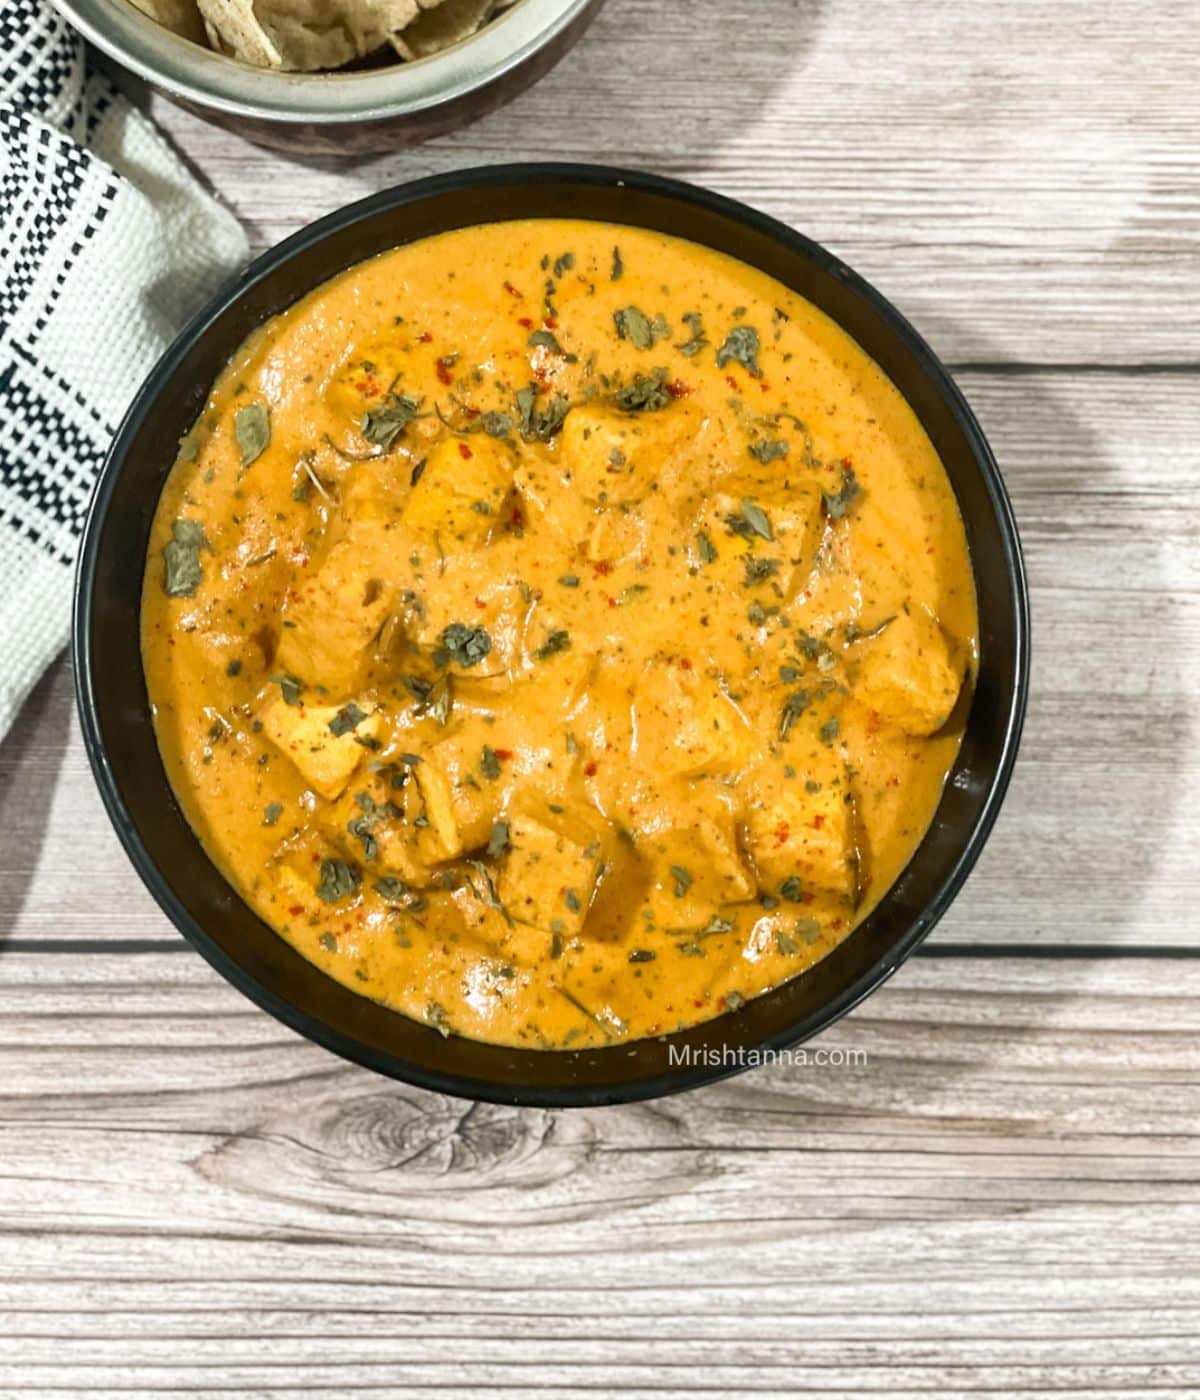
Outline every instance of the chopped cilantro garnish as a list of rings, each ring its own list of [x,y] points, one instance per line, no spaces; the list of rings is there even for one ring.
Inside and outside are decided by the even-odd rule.
[[[490,653],[492,645],[488,632],[482,627],[456,622],[447,626],[441,634],[441,649],[434,656],[436,664],[443,665],[451,662],[465,669],[473,667],[479,663]],[[444,652],[446,661],[439,659]]]
[[[544,641],[533,653],[535,659],[539,661],[545,660],[570,648],[570,634],[564,629],[558,629],[551,632]]]
[[[742,325],[732,328],[716,355],[716,364],[718,368],[724,368],[731,362],[740,363],[752,376],[759,377],[761,373],[757,358],[760,346],[758,334],[752,327]]]
[[[325,859],[320,863],[319,879],[316,889],[318,896],[326,902],[336,902],[353,895],[359,887],[360,877],[357,871],[346,862],[338,859]]]
[[[359,724],[368,717],[367,712],[363,710],[355,703],[351,701],[337,711],[333,718],[329,723],[328,727],[335,737],[341,737],[355,730]]]

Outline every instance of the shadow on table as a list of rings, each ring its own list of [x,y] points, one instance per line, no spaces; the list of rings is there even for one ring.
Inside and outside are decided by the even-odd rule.
[[[37,872],[51,806],[67,742],[73,699],[71,669],[65,658],[58,659],[39,682],[20,711],[8,735],[0,743],[0,863],[4,878],[0,882],[0,954],[14,931]]]
[[[461,150],[470,151],[470,164],[552,160],[597,161],[684,174],[673,154],[679,148],[711,154],[744,138],[794,71],[805,66],[820,32],[828,0],[781,0],[776,4],[731,5],[727,0],[690,0],[680,6],[646,0],[608,0],[581,39],[548,74],[509,103],[454,132],[414,146],[369,155],[276,153],[283,170],[290,163],[318,171],[370,171],[372,180],[361,193],[464,166]],[[149,98],[145,83],[97,54],[93,60],[116,80],[138,109],[148,112]],[[192,174],[211,190],[213,181],[176,147]],[[307,209],[297,203],[297,225],[328,211]],[[230,131],[225,136],[232,157],[246,139]]]
[[[1187,932],[1186,910],[1173,910],[1160,882],[1176,878],[1177,853],[1185,838],[1175,836],[1194,801],[1180,758],[1196,751],[1199,715],[1189,685],[1194,679],[1194,613],[1177,597],[1181,560],[1192,547],[1187,522],[1174,504],[1194,490],[1187,464],[1169,451],[1176,433],[1170,423],[1138,421],[1179,410],[1161,375],[1140,379],[1007,363],[982,334],[918,309],[916,323],[933,343],[970,344],[970,364],[955,372],[994,450],[1014,506],[1029,576],[1033,642],[1029,704],[1019,758],[1005,804],[976,871],[934,937],[936,942],[987,944],[1004,953],[1015,944],[1051,954],[1067,946],[1078,954],[1197,943]]]
[[[772,98],[808,60],[821,30],[827,0],[785,0],[784,4],[741,7],[724,0],[689,0],[685,6],[635,0],[608,0],[582,38],[551,72],[507,105],[457,131],[414,148],[358,158],[354,165],[371,173],[377,188],[461,166],[464,148],[474,164],[485,147],[487,162],[550,160],[597,161],[683,175],[674,153],[680,149],[711,154],[740,141],[761,119]],[[296,157],[309,168],[338,171],[348,168],[344,157]]]

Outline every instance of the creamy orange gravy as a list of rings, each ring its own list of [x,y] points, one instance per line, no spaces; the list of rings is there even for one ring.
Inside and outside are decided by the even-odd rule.
[[[160,748],[176,796],[212,858],[251,906],[305,956],[348,986],[448,1033],[553,1050],[662,1034],[723,1012],[805,970],[848,934],[895,880],[926,830],[957,748],[976,647],[976,600],[962,523],[941,463],[907,403],[861,348],[813,306],[751,267],[673,237],[586,222],[523,221],[457,231],[394,250],[334,278],[253,335],[218,381],[165,486],[152,532],[143,593],[142,651]]]

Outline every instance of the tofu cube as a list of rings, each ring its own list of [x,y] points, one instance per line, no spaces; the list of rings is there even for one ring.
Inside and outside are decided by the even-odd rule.
[[[651,487],[649,481],[635,470],[634,454],[642,441],[640,425],[626,417],[621,417],[596,407],[584,406],[569,412],[562,430],[559,451],[564,474],[569,476],[571,489],[592,503],[615,504],[641,499]]]
[[[266,705],[259,715],[264,733],[297,768],[309,787],[327,799],[335,799],[342,793],[367,751],[362,741],[378,738],[382,719],[377,712],[370,713],[354,729],[338,735],[330,727],[342,707],[335,705],[288,705],[280,695]]]
[[[704,566],[731,589],[748,585],[751,596],[767,607],[790,599],[804,586],[812,571],[825,529],[819,482],[811,477],[799,478],[783,487],[777,482],[764,482],[759,474],[741,473],[722,482],[720,491],[704,505],[695,527],[708,535],[718,556]],[[769,540],[746,524],[745,501],[760,509],[771,535]],[[748,584],[755,561],[773,561],[758,584]]]
[[[748,850],[755,867],[761,889],[775,896],[784,882],[796,877],[805,891],[822,891],[849,898],[854,894],[856,882],[850,806],[846,800],[847,790],[844,784],[824,783],[815,794],[793,783],[767,794],[749,810],[746,825]]]
[[[316,893],[316,866],[307,876],[290,864],[282,863],[273,868],[271,883],[267,896],[267,901],[274,911],[272,920],[278,927],[297,919],[317,919],[329,910]]]
[[[513,460],[511,448],[481,432],[468,438],[449,438],[433,447],[402,514],[407,526],[431,536],[436,532],[445,541],[467,546],[483,545],[496,525],[513,482]]]
[[[696,705],[686,714],[680,717],[680,723],[673,736],[666,760],[677,774],[691,776],[701,773],[727,772],[737,767],[747,752],[748,737],[746,724],[734,705],[721,691],[715,689],[700,696]]]
[[[429,860],[444,861],[481,847],[487,842],[496,808],[495,796],[487,791],[488,784],[477,772],[480,749],[458,739],[448,739],[424,752],[413,772],[416,788],[423,805],[423,815],[429,825],[420,827],[419,849]]]
[[[662,772],[675,776],[692,776],[704,773],[728,772],[740,766],[751,748],[751,736],[745,718],[715,682],[678,667],[656,666],[644,675],[638,685],[635,702],[639,732],[645,736],[648,748],[661,754]]]
[[[509,818],[509,847],[502,859],[497,884],[499,897],[514,919],[542,930],[572,937],[583,928],[603,866],[603,842],[582,823],[559,820],[548,813],[544,819],[515,815]]]
[[[336,544],[316,574],[299,586],[298,596],[288,607],[275,659],[276,670],[298,677],[306,686],[323,688],[332,698],[348,697],[361,685],[374,640],[391,609],[391,595],[363,563],[362,554],[352,536]]]
[[[752,900],[758,888],[738,849],[731,820],[719,820],[704,815],[688,825],[643,839],[638,850],[651,866],[651,877],[643,908],[649,910],[657,926],[667,929],[702,928],[723,906]]]
[[[543,452],[525,449],[522,453],[515,472],[515,481],[524,507],[535,520],[544,521],[568,547],[574,548],[590,535],[597,517],[597,507],[573,487],[562,460]]]
[[[857,644],[861,655],[853,692],[861,703],[912,736],[931,735],[947,721],[961,689],[962,677],[952,664],[949,645],[937,622],[926,609],[913,606],[902,610],[877,636]]]
[[[457,914],[463,933],[460,945],[467,944],[478,958],[487,962],[502,960],[509,963],[526,964],[536,960],[536,955],[545,951],[530,939],[526,944],[513,936],[517,929],[510,925],[494,901],[497,897],[490,885],[485,871],[475,867],[467,874],[464,882],[450,893],[449,898]],[[544,936],[527,930],[544,945]]]
[[[586,558],[592,562],[604,560],[617,564],[642,555],[646,550],[649,534],[647,521],[638,511],[614,508],[596,511],[590,521],[585,547]]]
[[[394,338],[380,338],[361,342],[353,348],[352,358],[345,360],[331,379],[324,394],[324,401],[335,418],[358,424],[368,409],[381,401],[387,386],[394,383],[407,366],[398,341]]]
[[[332,806],[328,816],[339,845],[350,859],[368,868],[373,879],[382,874],[396,874],[410,884],[428,884],[429,867],[417,858],[415,832],[406,819],[407,794],[405,787],[395,788],[390,783],[390,769],[383,772],[359,774]]]

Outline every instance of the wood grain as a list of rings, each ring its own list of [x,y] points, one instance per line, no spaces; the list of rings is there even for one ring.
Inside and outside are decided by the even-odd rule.
[[[541,158],[620,163],[695,180],[752,203],[826,243],[897,301],[950,361],[1108,364],[1196,363],[1200,331],[1200,177],[1195,160],[1196,27],[1193,3],[1156,3],[1151,22],[1138,0],[1066,0],[1044,9],[1021,0],[925,5],[883,0],[610,0],[582,41],[544,81],[488,120],[419,148],[364,161],[310,157],[298,168],[158,101],[153,111],[248,225],[262,248],[306,221],[375,190],[425,175],[480,164]]]
[[[817,1044],[867,1056],[859,1067],[774,1066],[681,1098],[615,1110],[545,1112],[471,1106],[388,1083],[301,1043],[252,1010],[194,958],[12,955],[0,960],[0,988],[9,1013],[0,1022],[0,1393],[124,1394],[481,1391],[671,1395],[717,1392],[830,1395],[1188,1393],[1200,1385],[1200,1290],[1190,1258],[1200,1210],[1196,1172],[1200,962],[945,959],[914,962]]]
[[[772,1065],[687,1096],[623,1109],[554,1113],[468,1105],[386,1082],[308,1045],[242,1000],[175,937],[126,864],[94,792],[72,714],[69,667],[59,664],[0,751],[0,1400],[465,1395],[666,1400],[682,1396],[1186,1398],[1200,1393],[1200,1180],[1200,733],[1200,169],[1194,120],[1200,37],[1193,3],[906,4],[899,0],[611,0],[583,42],[552,75],[500,114],[429,146],[368,161],[283,161],[154,98],[149,105],[183,152],[249,224],[257,248],[347,201],[395,182],[472,164],[533,158],[618,161],[692,179],[752,202],[824,241],[888,293],[953,364],[995,447],[1018,512],[1034,591],[1035,677],[1025,741],[1008,802],[978,869],[926,950],[812,1048],[867,1057],[839,1065]]]

